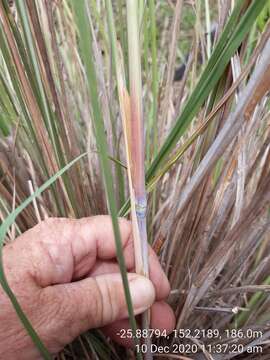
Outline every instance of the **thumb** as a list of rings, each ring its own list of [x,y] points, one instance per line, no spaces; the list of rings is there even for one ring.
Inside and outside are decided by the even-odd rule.
[[[105,274],[92,278],[88,278],[74,283],[57,285],[46,288],[52,297],[50,303],[57,307],[55,321],[59,330],[59,336],[66,334],[64,330],[69,329],[71,339],[66,339],[69,342],[82,333],[91,328],[103,327],[103,326],[128,317],[125,295],[120,274]],[[151,306],[155,299],[155,292],[154,287],[151,281],[145,277],[129,272],[128,277],[129,287],[135,315],[140,314]]]

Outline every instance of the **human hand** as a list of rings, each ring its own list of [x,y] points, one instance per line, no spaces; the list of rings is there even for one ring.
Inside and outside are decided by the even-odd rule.
[[[27,316],[45,345],[51,353],[56,353],[82,333],[91,328],[103,328],[104,333],[124,345],[130,345],[127,340],[119,339],[116,334],[121,328],[129,328],[128,317],[121,277],[117,263],[115,246],[111,220],[109,216],[98,216],[79,220],[56,218],[47,220],[43,222],[26,232],[13,242],[3,248],[3,257],[5,273],[10,286]],[[135,314],[139,314],[151,306],[151,328],[167,329],[169,331],[173,329],[175,320],[172,310],[163,300],[168,296],[170,288],[168,281],[153,250],[149,247],[150,277],[151,281],[141,276],[134,274],[134,253],[130,222],[121,218],[119,222],[125,259]],[[39,359],[40,355],[18,318],[6,294],[0,289],[0,359],[15,359],[26,360]]]

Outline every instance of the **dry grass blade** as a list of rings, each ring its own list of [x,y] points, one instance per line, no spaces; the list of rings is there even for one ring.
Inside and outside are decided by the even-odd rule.
[[[182,212],[187,205],[194,191],[200,184],[205,175],[212,170],[214,164],[224,152],[227,147],[232,141],[238,132],[244,120],[248,119],[251,114],[249,109],[254,108],[258,103],[254,104],[253,99],[260,100],[269,88],[269,83],[265,81],[265,73],[269,72],[270,62],[270,41],[268,40],[263,51],[261,59],[247,86],[243,91],[238,104],[234,112],[228,120],[203,159],[191,180],[183,191],[179,202],[177,206],[178,215]],[[172,244],[168,264],[174,251],[174,247]],[[162,227],[166,229],[166,222]],[[176,211],[176,206],[173,211],[173,214]]]
[[[38,140],[42,146],[46,159],[46,163],[51,167],[51,173],[56,172],[57,170],[56,164],[53,160],[52,155],[53,152],[47,139],[47,135],[44,133],[44,129],[41,128],[40,123],[41,114],[34,99],[33,93],[27,78],[19,55],[17,49],[14,39],[9,26],[3,6],[3,4],[0,4],[0,14],[2,23],[7,39],[10,51],[15,65],[18,72],[18,76],[21,82],[28,109],[30,113],[36,127],[36,133],[38,137]]]
[[[161,126],[161,133],[165,134],[165,130],[168,114],[168,110],[170,107],[169,100],[171,96],[172,85],[173,81],[175,65],[176,55],[176,49],[177,37],[179,33],[179,27],[181,20],[183,4],[183,0],[177,0],[175,7],[174,13],[174,17],[172,22],[171,37],[171,41],[169,55],[167,73],[166,83],[164,93],[164,98],[162,102],[160,112],[161,110],[161,117],[162,121]],[[161,141],[164,139],[160,139],[160,143]]]

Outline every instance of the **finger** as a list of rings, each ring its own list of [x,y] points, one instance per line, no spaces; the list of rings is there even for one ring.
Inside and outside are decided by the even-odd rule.
[[[162,302],[156,302],[152,305],[151,310],[151,322],[150,329],[155,330],[155,334],[158,336],[159,334],[164,336],[170,334],[175,327],[175,316],[171,307],[165,302],[161,301]],[[128,319],[124,319],[108,325],[102,329],[105,335],[109,336],[113,340],[119,344],[126,347],[132,347],[134,343],[130,337],[130,333],[126,330],[130,329],[130,325]]]
[[[110,323],[127,317],[128,313],[126,305],[125,295],[120,274],[111,274],[109,275],[101,275],[94,278],[89,278],[69,284],[62,284],[48,287],[43,290],[47,297],[47,301],[51,304],[54,304],[54,313],[55,319],[54,323],[57,329],[52,329],[53,333],[61,334],[61,341],[63,345],[72,341],[75,337],[91,328],[102,327]],[[131,296],[135,314],[140,314],[153,304],[155,297],[155,291],[153,285],[150,280],[142,276],[135,274],[128,274],[128,278]]]
[[[156,300],[163,300],[167,298],[169,294],[170,290],[170,286],[168,280],[163,271],[161,267],[157,257],[153,250],[149,246],[149,268],[150,266],[149,275],[150,279],[154,285],[156,293]],[[120,271],[118,264],[114,261],[97,261],[96,263],[88,275],[89,276],[96,276],[104,274],[115,273],[119,273]],[[133,260],[127,268],[128,272],[135,272],[135,265]]]
[[[15,257],[20,252],[19,261],[24,263],[24,268],[28,267],[27,271],[35,280],[42,287],[54,284],[68,283],[72,280],[84,277],[91,269],[95,263],[97,258],[106,259],[115,258],[116,254],[113,230],[110,216],[95,216],[97,217],[85,218],[78,220],[73,219],[55,218],[46,220],[25,233],[12,244],[8,246]],[[126,248],[132,243],[131,236],[131,227],[129,222],[124,219],[119,219],[119,225],[124,254]],[[127,266],[129,261],[128,257],[126,257]]]

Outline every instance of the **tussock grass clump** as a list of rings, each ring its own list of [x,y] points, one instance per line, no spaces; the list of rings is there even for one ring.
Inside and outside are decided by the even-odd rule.
[[[248,351],[254,344],[263,348],[262,358],[269,359],[269,314],[270,264],[269,260],[270,148],[270,105],[269,101],[270,51],[269,0],[209,1],[119,1],[65,0],[60,1],[36,0],[14,1],[1,0],[0,5],[0,186],[1,246],[48,216],[80,217],[108,213],[112,216],[118,259],[124,285],[132,329],[136,329],[121,246],[117,216],[132,216],[136,254],[137,271],[147,275],[147,239],[153,246],[169,278],[172,290],[169,300],[175,311],[177,322],[176,329],[217,329],[224,345],[237,344],[240,350],[229,355],[210,355],[216,336],[191,340],[198,346],[198,353],[189,358],[198,359],[257,359],[260,355]],[[58,359],[124,359],[142,356],[117,346],[97,330],[83,335],[60,354]],[[21,310],[5,279],[1,260],[0,265],[0,280],[23,322],[45,358],[48,354]],[[174,344],[191,341],[180,337],[165,339],[172,353]],[[233,336],[229,329],[248,330],[252,336]],[[175,81],[175,71],[183,62],[181,81]],[[143,317],[143,328],[150,326],[147,312]],[[161,346],[165,340],[153,339]]]

